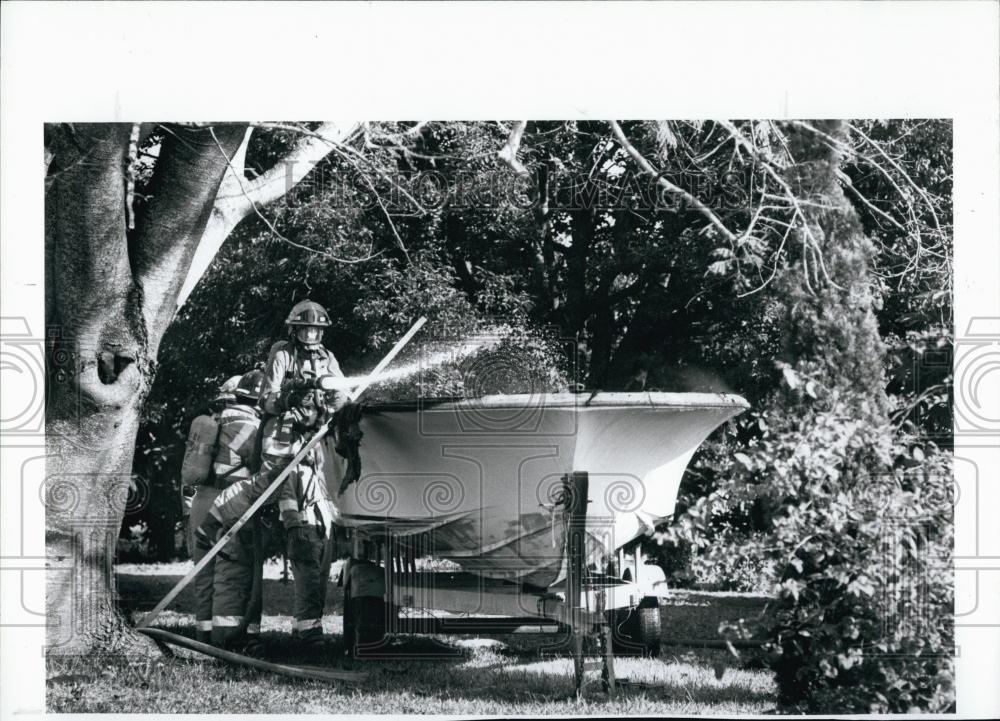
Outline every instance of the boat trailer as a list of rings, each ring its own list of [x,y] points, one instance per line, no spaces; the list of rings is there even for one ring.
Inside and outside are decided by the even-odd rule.
[[[563,476],[562,510],[565,521],[565,580],[546,589],[532,588],[518,582],[486,577],[467,572],[421,572],[416,569],[414,554],[404,537],[388,534],[374,537],[352,528],[350,557],[341,572],[340,582],[344,588],[344,643],[347,653],[359,658],[391,658],[388,638],[393,634],[495,635],[521,633],[565,633],[574,663],[576,694],[583,695],[586,670],[601,669],[602,689],[612,697],[616,694],[614,652],[655,656],[659,653],[660,615],[658,599],[634,581],[618,578],[625,561],[622,550],[601,574],[585,567],[586,514],[589,479],[587,472],[575,472]],[[597,662],[587,662],[584,641],[589,637],[597,651]],[[449,615],[412,615],[402,610],[443,611]],[[637,579],[640,557],[636,543],[635,567],[624,575]]]

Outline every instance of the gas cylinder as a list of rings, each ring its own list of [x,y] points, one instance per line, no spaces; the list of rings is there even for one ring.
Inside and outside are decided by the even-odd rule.
[[[207,414],[198,416],[192,421],[186,445],[181,471],[181,480],[183,485],[196,485],[205,483],[209,478],[215,455],[216,445],[219,433],[219,424],[216,417]]]

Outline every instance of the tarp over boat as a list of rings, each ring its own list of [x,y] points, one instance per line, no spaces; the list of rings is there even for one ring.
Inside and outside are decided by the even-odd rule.
[[[563,527],[559,498],[562,476],[573,471],[589,472],[588,534],[597,546],[612,550],[623,546],[672,514],[683,472],[696,449],[714,429],[749,406],[736,395],[688,393],[512,394],[508,395],[371,404],[362,419],[362,476],[334,500],[343,525],[378,533],[420,537],[435,555],[452,559],[468,570],[490,577],[513,578],[545,586],[556,579],[562,560]],[[339,489],[340,463],[328,463],[329,487]]]

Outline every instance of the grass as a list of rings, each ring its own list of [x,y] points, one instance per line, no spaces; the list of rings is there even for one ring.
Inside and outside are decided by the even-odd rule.
[[[232,713],[407,713],[476,715],[607,714],[763,714],[775,708],[775,686],[769,672],[730,667],[724,651],[667,647],[657,659],[616,658],[616,675],[627,683],[612,702],[600,690],[599,671],[588,671],[589,684],[584,700],[575,699],[571,658],[557,650],[558,637],[543,635],[492,638],[396,636],[384,659],[353,661],[342,656],[339,590],[332,584],[324,630],[329,634],[325,650],[303,657],[291,636],[291,584],[281,584],[273,567],[269,572],[264,606],[274,614],[263,617],[263,637],[272,661],[368,671],[368,679],[358,684],[300,681],[233,666],[182,649],[148,664],[112,663],[101,669],[50,669],[47,694],[49,712]],[[153,605],[185,570],[181,566],[156,569],[120,568],[121,592],[136,614]],[[182,595],[156,624],[191,636],[192,617]]]

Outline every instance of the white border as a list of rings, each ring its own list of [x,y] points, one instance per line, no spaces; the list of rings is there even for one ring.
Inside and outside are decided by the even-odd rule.
[[[996,2],[808,2],[464,4],[8,3],[2,5],[0,69],[2,75],[0,249],[3,315],[26,315],[37,333],[43,326],[41,123],[54,120],[245,119],[394,119],[796,117],[949,117],[955,119],[956,318],[960,334],[975,315],[1000,315],[998,44],[999,31]],[[0,629],[1,715],[37,713],[45,707],[40,629]],[[998,712],[996,679],[1000,678],[1000,628],[958,629],[960,714],[988,716]],[[22,452],[4,451],[2,464],[3,568],[12,566],[10,558],[42,552],[41,504],[27,497],[23,524],[18,517]],[[1000,556],[1000,527],[990,509],[1000,508],[997,449],[960,450],[979,469],[981,536],[970,540],[968,526],[959,525],[958,549],[977,541],[979,555]],[[4,612],[21,603],[10,570],[0,582]],[[977,614],[1000,621],[1000,594],[981,600]],[[956,587],[960,602],[975,591],[960,573]],[[36,609],[42,597],[33,586],[25,593]]]

